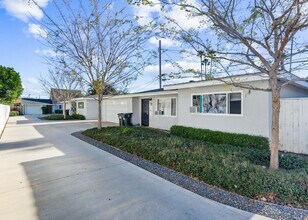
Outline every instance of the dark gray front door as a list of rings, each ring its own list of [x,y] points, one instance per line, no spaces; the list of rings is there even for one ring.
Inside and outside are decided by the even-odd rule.
[[[151,100],[147,99],[142,99],[142,109],[141,120],[141,124],[144,126],[149,126],[149,101]]]

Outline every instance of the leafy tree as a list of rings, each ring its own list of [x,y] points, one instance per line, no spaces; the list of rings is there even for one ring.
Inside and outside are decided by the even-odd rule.
[[[19,98],[23,91],[21,80],[19,73],[14,70],[13,68],[5,67],[0,65],[0,103],[2,104],[6,104],[10,105],[11,104]]]
[[[124,9],[118,10],[110,3],[99,0],[77,1],[73,4],[69,1],[64,0],[56,1],[54,0],[49,2],[49,7],[54,7],[53,13],[49,14],[43,10],[46,19],[39,24],[46,30],[46,44],[57,54],[49,59],[50,63],[57,66],[60,62],[68,67],[75,69],[80,75],[85,85],[91,85],[97,95],[98,109],[98,122],[97,127],[100,129],[102,125],[102,116],[101,112],[103,95],[106,85],[112,85],[117,88],[124,88],[138,76],[149,62],[150,54],[145,45],[151,34],[150,28],[140,26],[126,14]],[[35,0],[31,2],[35,4]]]
[[[293,74],[302,69],[307,69],[308,59],[307,60],[308,44],[307,40],[308,14],[308,4],[307,0],[252,0],[245,1],[241,0],[202,0],[198,1],[174,0],[161,0],[162,10],[167,13],[170,8],[179,7],[190,16],[200,19],[200,28],[185,30],[174,19],[168,18],[168,24],[161,24],[162,34],[181,41],[185,44],[194,49],[197,54],[200,50],[208,57],[214,54],[218,65],[216,72],[223,72],[230,76],[227,80],[219,78],[212,72],[209,78],[220,80],[228,84],[243,88],[271,92],[272,104],[272,124],[270,169],[279,169],[279,163],[278,158],[279,136],[280,92],[283,87],[289,84],[303,79]],[[270,83],[269,88],[260,88],[248,83],[242,83],[233,79],[232,76],[240,73],[255,73],[262,76],[267,76]],[[137,4],[152,4],[151,1],[137,1]]]

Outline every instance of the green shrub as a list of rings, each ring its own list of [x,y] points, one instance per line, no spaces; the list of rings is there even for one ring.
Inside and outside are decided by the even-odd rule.
[[[70,116],[74,119],[81,120],[85,120],[85,116],[80,114],[73,114]]]
[[[225,144],[217,144],[200,140],[188,139],[157,130],[139,127],[109,127],[98,130],[97,128],[86,130],[83,134],[116,147],[122,150],[167,167],[207,183],[250,198],[266,200],[272,202],[307,209],[308,205],[308,196],[307,192],[308,180],[308,159],[285,153],[280,153],[280,164],[281,170],[271,171],[268,168],[270,153],[268,150],[257,149],[253,146],[245,145],[245,147]]]
[[[49,115],[42,118],[42,119],[47,120],[64,120],[64,115],[62,114],[51,114],[53,115]],[[85,120],[85,116],[84,116],[80,114],[75,114],[71,115],[72,116],[68,115],[66,116],[66,120],[70,120],[74,119],[81,120]]]
[[[228,144],[232,145],[237,146],[262,149],[267,150],[269,150],[269,141],[266,137],[243,134],[230,133],[218,131],[214,131],[206,129],[201,129],[189,127],[175,125],[173,126],[172,126],[170,130],[171,134],[190,139],[196,139],[210,142],[218,144]]]
[[[43,106],[41,107],[42,113],[43,114],[47,114],[48,110],[47,106]]]
[[[55,110],[54,113],[57,114],[63,114],[63,110]]]
[[[64,116],[61,114],[52,114],[54,115],[49,115],[42,118],[42,119],[47,120],[64,120]]]
[[[19,114],[19,112],[17,111],[10,111],[9,116],[18,116]]]

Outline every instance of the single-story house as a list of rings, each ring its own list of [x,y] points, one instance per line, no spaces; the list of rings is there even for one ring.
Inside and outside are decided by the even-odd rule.
[[[102,115],[103,121],[113,122],[118,123],[118,113],[133,113],[132,118],[132,123],[155,128],[168,130],[173,125],[180,125],[236,133],[241,133],[271,137],[271,92],[260,91],[251,89],[245,89],[226,84],[219,80],[207,80],[167,85],[162,89],[154,90],[138,93],[110,96],[105,96],[102,105]],[[76,102],[76,113],[83,114],[88,119],[97,119],[97,102],[94,97],[82,97],[73,100]],[[293,82],[283,87],[281,91],[281,98],[287,98],[308,97],[308,82]],[[268,78],[258,75],[240,75],[233,78],[233,81],[245,83],[254,87],[265,88],[269,88],[270,86]],[[282,84],[285,81],[281,79]]]
[[[52,104],[52,100],[50,99],[44,99],[26,98],[21,98],[22,111],[23,111],[22,113],[26,115],[33,115],[42,114],[42,107],[45,105],[51,114]]]

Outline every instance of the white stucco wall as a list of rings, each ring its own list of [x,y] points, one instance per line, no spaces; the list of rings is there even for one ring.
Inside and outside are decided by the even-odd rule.
[[[86,106],[86,119],[92,120],[96,120],[98,117],[98,104],[97,100],[89,100],[91,99],[85,101],[86,105],[85,108]]]
[[[110,98],[103,100],[102,107],[102,111],[103,121],[105,121],[117,123],[119,122],[118,115],[116,114],[121,113],[133,113],[132,104],[132,98],[128,97],[130,98]]]
[[[79,100],[81,101],[76,101],[76,112],[77,114],[81,114],[85,116],[86,118],[86,107],[85,100]],[[84,108],[82,109],[78,107],[78,103],[80,102],[84,102]]]
[[[1,136],[1,135],[5,127],[5,125],[9,116],[10,108],[10,106],[6,105],[0,104],[0,138]]]
[[[270,125],[269,121],[270,117],[270,93],[261,91],[250,90],[237,88],[225,85],[220,85],[216,86],[211,86],[187,89],[178,90],[178,124],[180,125],[222,131],[236,133],[242,133],[254,135],[259,135],[269,137],[270,131]],[[196,114],[190,113],[190,108],[192,100],[192,94],[213,93],[228,92],[231,91],[241,91],[243,95],[242,103],[243,107],[242,111],[242,115],[205,114]],[[268,81],[261,82],[256,82],[252,84],[261,88],[268,87]]]

